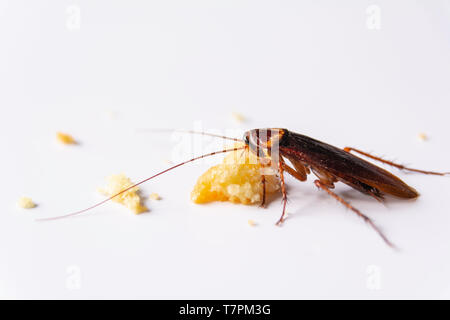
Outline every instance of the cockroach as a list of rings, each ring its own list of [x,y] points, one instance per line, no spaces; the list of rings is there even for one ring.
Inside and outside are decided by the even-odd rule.
[[[430,175],[437,175],[442,176],[450,174],[450,172],[437,172],[414,169],[389,161],[352,147],[339,148],[298,133],[292,132],[286,129],[272,128],[270,129],[255,129],[245,132],[242,140],[219,135],[192,131],[183,131],[188,133],[199,134],[245,143],[243,147],[236,147],[205,154],[177,164],[129,187],[103,201],[83,210],[66,215],[57,217],[40,219],[39,220],[53,220],[80,214],[97,207],[127,191],[171,170],[191,162],[211,156],[239,150],[249,150],[255,154],[259,161],[263,158],[268,159],[273,166],[274,163],[280,179],[282,198],[282,213],[275,225],[279,225],[284,221],[287,201],[287,194],[284,176],[286,172],[299,181],[307,181],[307,174],[314,173],[317,178],[314,183],[317,188],[322,190],[359,216],[375,230],[388,246],[395,247],[375,224],[372,220],[332,190],[337,182],[342,182],[362,193],[370,196],[379,201],[383,201],[386,194],[402,199],[415,199],[420,195],[416,190],[391,173],[351,153],[352,152],[394,167],[398,169],[408,171]],[[262,206],[266,203],[265,178],[263,173],[261,181],[263,187]],[[290,166],[286,161],[290,162]]]

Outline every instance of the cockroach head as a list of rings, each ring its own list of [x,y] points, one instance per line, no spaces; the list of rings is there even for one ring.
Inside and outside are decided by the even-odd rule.
[[[277,128],[266,128],[264,129],[255,129],[245,132],[243,139],[245,144],[258,156],[264,157],[269,155],[273,149],[277,149],[280,141],[286,130]]]

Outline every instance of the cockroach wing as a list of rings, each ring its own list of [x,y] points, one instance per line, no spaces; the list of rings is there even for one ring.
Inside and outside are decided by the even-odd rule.
[[[399,178],[387,171],[344,150],[303,135],[284,130],[284,133],[279,142],[279,148],[281,156],[299,161],[309,166],[316,171],[330,174],[340,181],[364,193],[369,194],[381,198],[383,194],[387,194],[406,199],[416,198],[419,194],[415,189],[409,186]]]

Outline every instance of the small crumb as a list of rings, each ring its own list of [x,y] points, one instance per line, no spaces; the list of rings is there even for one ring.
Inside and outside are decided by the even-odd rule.
[[[255,221],[253,220],[248,220],[249,227],[250,226],[252,226],[253,227],[257,225]]]
[[[27,209],[35,208],[37,206],[33,201],[31,198],[27,197],[21,197],[18,202],[18,206],[22,208]]]
[[[151,193],[149,197],[149,199],[154,200],[161,200],[161,196],[160,198],[159,194],[155,193]]]
[[[235,112],[234,113],[233,111],[232,116],[235,121],[240,123],[245,122],[245,118],[242,114]]]
[[[424,133],[419,133],[418,135],[418,139],[421,141],[427,141],[429,139],[427,135]]]
[[[57,134],[57,138],[59,142],[63,144],[70,145],[77,144],[76,140],[70,135],[65,133],[59,132]]]
[[[112,201],[119,203],[130,209],[133,213],[138,214],[149,211],[147,207],[142,204],[142,200],[140,196],[139,187],[135,186],[112,199]],[[131,187],[133,183],[130,179],[123,174],[119,174],[115,175],[112,175],[107,178],[107,187],[98,189],[99,192],[109,197],[115,195],[124,190]]]

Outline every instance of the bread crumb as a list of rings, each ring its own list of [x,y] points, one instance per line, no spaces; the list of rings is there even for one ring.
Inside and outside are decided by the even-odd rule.
[[[31,198],[27,197],[21,197],[18,201],[18,206],[22,208],[27,209],[35,208],[37,206],[33,201]]]
[[[233,111],[232,116],[235,121],[240,123],[245,122],[245,118],[242,114],[235,112],[234,113]]]
[[[421,141],[427,141],[429,139],[427,135],[424,133],[419,133],[418,135],[418,139]]]
[[[258,161],[257,156],[247,150],[239,150],[229,153],[224,159],[223,163],[212,167],[201,176],[199,178],[191,194],[191,200],[196,203],[203,203],[215,201],[227,201],[235,203],[250,204],[254,204],[261,203],[263,190],[262,181],[262,172],[267,173]],[[279,180],[275,174],[270,175],[266,175],[266,194],[273,193],[280,189]],[[242,147],[242,143],[236,143],[235,148]]]
[[[252,226],[253,227],[257,225],[255,221],[253,220],[248,220],[249,227],[250,226]]]
[[[130,209],[133,213],[138,214],[149,211],[147,207],[142,204],[142,200],[139,194],[139,187],[136,186],[112,199],[112,201],[119,203]],[[118,174],[107,177],[107,184],[105,188],[99,188],[98,191],[104,195],[108,196],[112,196],[132,186],[133,182],[127,177],[123,174]]]
[[[59,132],[57,132],[57,138],[59,142],[63,144],[70,145],[77,144],[76,140],[70,135],[65,133]]]
[[[149,197],[149,199],[154,200],[161,200],[161,196],[160,198],[159,194],[155,193],[151,193]]]

